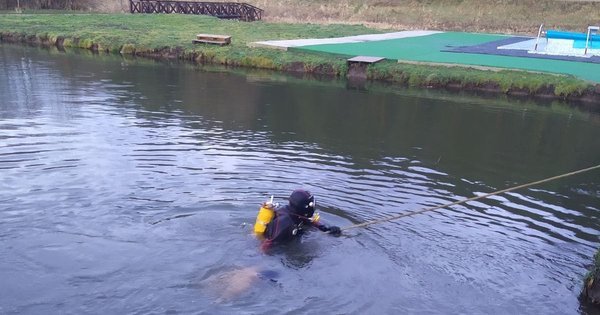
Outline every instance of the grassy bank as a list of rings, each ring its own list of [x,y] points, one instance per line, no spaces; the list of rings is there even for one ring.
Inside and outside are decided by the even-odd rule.
[[[600,13],[600,4],[598,0],[426,0],[309,0],[305,1],[289,0],[246,0],[246,2],[264,9],[264,20],[269,21],[300,23],[343,23],[364,24],[380,28],[409,29],[426,29],[502,33],[518,33],[535,34],[540,24],[545,23],[548,27],[583,32],[588,25],[597,24]],[[72,6],[86,10],[116,13],[128,11],[128,0],[106,0],[102,1],[80,0],[71,0]],[[35,2],[21,1],[21,6],[27,8],[40,8]],[[230,0],[212,0],[226,2]],[[0,9],[7,8],[0,5]]]
[[[590,270],[586,276],[585,276],[583,289],[581,293],[581,298],[596,305],[600,305],[600,282],[600,263],[600,248],[594,256],[593,264]]]
[[[221,20],[206,16],[182,15],[145,15],[80,13],[74,14],[16,14],[0,15],[0,31],[5,41],[11,40],[33,42],[37,41],[52,45],[58,44],[67,48],[74,47],[114,53],[132,54],[144,56],[187,59],[205,63],[255,67],[282,71],[296,61],[302,61],[307,67],[306,71],[311,71],[311,65],[331,64],[340,73],[344,72],[342,60],[334,60],[321,56],[284,53],[267,49],[252,49],[247,47],[248,43],[265,39],[284,38],[294,39],[309,36],[319,37],[342,36],[368,33],[373,31],[363,26],[333,25],[328,26],[320,25],[249,23],[230,20]],[[227,46],[193,45],[192,41],[197,33],[227,34],[232,36],[232,44]]]
[[[193,62],[261,68],[282,71],[293,71],[342,76],[346,76],[348,70],[345,59],[331,55],[296,52],[283,52],[258,48],[248,48],[247,43],[270,39],[292,39],[312,37],[336,37],[381,32],[359,25],[338,25],[254,22],[249,23],[216,19],[208,16],[172,15],[86,14],[63,14],[0,14],[0,35],[3,41],[26,42],[64,47],[75,47],[103,52],[129,54],[148,57],[185,59]],[[565,98],[598,97],[593,85],[572,77],[514,71],[491,71],[453,67],[425,65],[401,64],[389,61],[377,65],[369,70],[369,78],[394,82],[404,85],[424,87],[447,87],[496,91],[512,94],[531,94]],[[191,41],[197,33],[229,34],[233,36],[232,44],[228,46],[193,45]]]

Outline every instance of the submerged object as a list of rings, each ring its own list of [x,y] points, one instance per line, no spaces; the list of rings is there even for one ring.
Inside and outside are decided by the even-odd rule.
[[[222,303],[231,301],[237,299],[241,296],[248,293],[252,287],[259,278],[258,269],[255,267],[248,267],[244,268],[238,268],[214,275],[205,280],[203,287],[206,287],[210,294],[214,295],[216,303]]]
[[[214,297],[216,303],[225,303],[234,301],[253,292],[259,291],[264,289],[264,285],[260,286],[260,280],[267,281],[263,283],[274,284],[278,283],[279,272],[271,269],[266,269],[256,266],[248,267],[235,267],[232,269],[214,274],[202,281],[202,287],[205,288],[206,292]]]

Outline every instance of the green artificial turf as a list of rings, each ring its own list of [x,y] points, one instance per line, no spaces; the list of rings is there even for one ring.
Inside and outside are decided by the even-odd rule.
[[[600,64],[570,61],[494,55],[448,52],[442,51],[453,47],[475,45],[506,38],[505,35],[482,34],[453,32],[448,32],[408,38],[356,43],[315,45],[296,47],[297,51],[306,51],[330,53],[348,56],[357,56],[361,55],[383,57],[394,60],[471,65],[544,72],[573,75],[582,79],[600,83]]]

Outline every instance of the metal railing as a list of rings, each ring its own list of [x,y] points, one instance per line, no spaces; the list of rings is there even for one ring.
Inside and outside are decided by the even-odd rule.
[[[226,19],[237,19],[245,21],[254,21],[261,20],[264,10],[246,3],[222,2],[205,2],[183,1],[142,0],[129,0],[130,8],[130,13],[172,13],[187,14],[208,15]]]

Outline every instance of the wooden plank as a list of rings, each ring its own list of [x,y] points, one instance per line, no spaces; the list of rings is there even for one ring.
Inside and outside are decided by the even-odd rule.
[[[231,36],[227,35],[205,34],[197,34],[197,39],[192,42],[195,43],[205,43],[212,44],[227,45],[231,43]]]
[[[229,43],[230,42],[223,41],[205,40],[197,39],[192,41],[194,42],[192,43],[197,44],[214,44],[223,46],[224,45],[228,45]]]
[[[358,62],[361,63],[375,63],[385,59],[385,58],[380,57],[362,56],[357,56],[346,60],[350,63]]]
[[[228,43],[230,43],[230,38],[224,38],[206,37],[198,37],[197,40],[204,40]]]
[[[199,39],[205,39],[224,40],[230,40],[231,38],[231,36],[227,35],[206,34],[198,34],[195,36]]]

